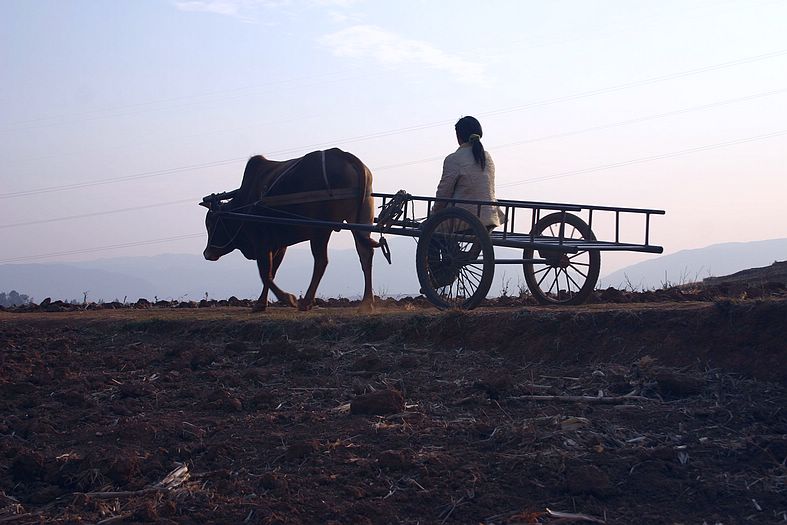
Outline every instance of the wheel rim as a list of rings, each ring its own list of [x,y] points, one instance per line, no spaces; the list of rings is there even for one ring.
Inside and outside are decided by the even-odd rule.
[[[555,304],[576,304],[584,301],[595,285],[600,265],[600,257],[598,251],[582,251],[574,253],[567,253],[542,249],[538,251],[538,257],[546,261],[525,264],[525,272],[530,290],[540,302]],[[572,219],[567,216],[564,225],[563,239],[572,240],[590,240],[593,236],[582,221],[576,217]],[[555,238],[555,243],[560,236],[561,219],[557,217],[543,226],[538,234],[541,237]],[[533,249],[526,249],[524,258],[533,258]]]
[[[443,222],[430,239],[430,247],[427,259],[427,270],[436,294],[447,304],[451,306],[461,306],[477,292],[481,285],[483,274],[483,259],[478,257],[481,251],[481,241],[473,231],[473,226],[461,218],[452,218]]]
[[[452,208],[441,212],[427,223],[420,238],[417,253],[419,281],[422,287],[422,291],[431,302],[441,308],[458,308],[471,309],[478,305],[488,292],[494,272],[494,252],[487,231],[475,216],[463,210]]]

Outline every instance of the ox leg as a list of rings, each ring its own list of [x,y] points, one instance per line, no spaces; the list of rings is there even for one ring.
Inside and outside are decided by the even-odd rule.
[[[282,261],[286,252],[286,247],[282,247],[275,253],[273,257],[271,274],[272,278],[270,284],[270,289],[276,296],[278,300],[292,307],[298,307],[297,299],[293,294],[285,292],[276,285],[273,280]]]
[[[264,254],[259,258],[257,259],[257,263],[259,274],[263,284],[262,292],[258,300],[254,305],[252,311],[255,312],[265,311],[268,303],[268,293],[270,286],[273,282],[273,267],[274,253],[270,250],[266,250]]]
[[[366,234],[358,232],[353,232],[356,246],[364,276],[364,294],[359,309],[362,312],[371,312],[374,307],[374,299],[372,287],[372,262],[374,253],[373,249],[375,243]]]
[[[305,311],[312,308],[317,288],[328,264],[328,258],[327,249],[331,231],[327,230],[326,232],[319,232],[311,239],[310,244],[314,262],[312,279],[305,295],[299,302],[299,309]]]

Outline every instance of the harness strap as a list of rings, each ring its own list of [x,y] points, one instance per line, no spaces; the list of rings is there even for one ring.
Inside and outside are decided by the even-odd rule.
[[[340,188],[336,190],[318,190],[265,197],[261,198],[257,203],[262,205],[271,207],[327,201],[358,198],[359,188]]]
[[[300,163],[303,159],[303,157],[290,161],[290,163],[276,178],[268,187],[265,193],[269,193],[278,182],[283,179],[283,177],[296,168]]]
[[[282,180],[285,176],[295,169],[302,161],[304,157],[290,161],[290,163],[276,178],[267,188],[264,195],[268,195],[277,183]],[[330,185],[327,174],[326,156],[324,150],[320,150],[321,158],[321,163],[322,173],[325,184],[326,190],[329,196],[333,196],[334,194],[333,190]]]
[[[321,156],[322,172],[328,194],[333,197],[333,192],[327,177],[327,171],[326,164],[325,151],[321,149]]]
[[[236,231],[226,243],[220,246],[213,244],[209,242],[209,247],[220,249],[224,249],[232,245],[241,232],[245,223],[241,221]],[[216,231],[220,224],[226,233],[229,233],[229,231],[219,215],[217,219],[213,229],[209,234],[209,239],[213,239]]]

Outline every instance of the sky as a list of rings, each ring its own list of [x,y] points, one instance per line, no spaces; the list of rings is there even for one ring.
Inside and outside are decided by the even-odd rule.
[[[237,188],[247,157],[258,153],[279,161],[334,146],[354,153],[373,170],[375,191],[433,195],[443,159],[456,148],[453,125],[460,116],[475,115],[484,127],[483,143],[495,160],[498,198],[666,209],[651,225],[651,240],[670,253],[717,243],[787,238],[784,204],[787,192],[787,0],[553,0],[549,1],[177,0],[3,0],[0,11],[0,263],[71,261],[120,256],[202,252],[205,242],[204,209],[195,205],[204,194]],[[601,275],[653,255],[615,254],[605,257]],[[331,244],[337,249],[351,246],[344,233]]]

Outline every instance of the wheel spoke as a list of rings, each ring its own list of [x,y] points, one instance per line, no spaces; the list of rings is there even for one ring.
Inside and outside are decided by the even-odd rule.
[[[555,269],[555,278],[547,292],[547,293],[551,293],[553,288],[557,284],[559,290],[559,284],[557,280],[557,268],[553,268]]]
[[[549,277],[549,272],[547,271],[541,278],[538,282],[537,284],[540,289],[541,285],[541,284],[548,275]],[[548,266],[543,269],[547,270],[551,269],[551,267]]]
[[[452,285],[452,290],[455,290],[455,294],[453,295],[454,301],[455,304],[456,302],[460,296],[461,290],[461,281],[458,275],[453,282]]]
[[[482,275],[470,272],[469,272],[464,273],[464,274],[469,282],[474,282],[476,286],[476,287],[480,284],[482,277]],[[464,270],[460,271],[464,272]]]
[[[460,273],[469,284],[475,289],[477,288],[481,281],[480,277],[476,275],[469,272],[465,273],[461,270]]]
[[[571,277],[568,273],[567,269],[564,269],[565,274],[568,280],[570,280],[577,288],[577,292],[579,292],[580,291],[582,287],[572,278]]]
[[[462,275],[465,281],[471,284],[476,289],[483,278],[477,274],[469,272],[465,272],[464,270],[460,270],[460,275]]]
[[[457,275],[458,286],[461,287],[462,294],[466,297],[467,295],[467,282],[466,277],[461,270],[460,270]]]
[[[471,265],[467,264],[469,265],[463,265],[461,270],[465,270],[476,275],[480,275],[484,274],[482,269],[480,270]]]
[[[582,275],[586,280],[588,276],[580,270],[574,267],[574,264],[569,265],[577,272],[581,275]]]
[[[559,279],[560,276],[563,272],[563,268],[558,268],[557,271],[557,276],[556,278],[558,282],[558,284],[556,292],[558,300],[560,301],[561,293],[561,291]],[[566,293],[570,293],[570,288],[568,285],[568,281],[566,281]]]
[[[545,266],[545,267],[539,270],[533,272],[533,275],[535,275],[539,273],[550,269],[552,267],[548,266]]]
[[[460,273],[459,277],[458,275],[458,281],[459,279],[464,295],[465,300],[466,299],[473,295],[468,293],[468,287],[465,281],[465,279],[461,272]]]

